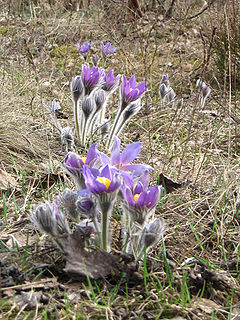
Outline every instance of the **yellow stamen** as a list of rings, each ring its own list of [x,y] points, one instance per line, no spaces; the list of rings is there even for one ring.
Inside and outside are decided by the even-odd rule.
[[[81,157],[81,159],[85,165],[86,159],[86,157]]]
[[[107,179],[109,178],[102,177],[98,177],[97,180],[105,185],[107,190],[108,190],[109,187],[111,183],[111,180]]]
[[[137,201],[140,196],[140,194],[135,194],[134,197],[135,202],[137,202]]]
[[[130,92],[134,89],[130,88]]]

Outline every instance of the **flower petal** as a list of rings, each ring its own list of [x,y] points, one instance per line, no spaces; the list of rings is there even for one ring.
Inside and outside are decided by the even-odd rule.
[[[131,165],[126,165],[121,168],[125,171],[129,171],[133,173],[132,174],[137,176],[142,175],[145,170],[146,170],[150,171],[154,169],[151,166],[143,164],[129,164]]]
[[[136,159],[141,150],[142,144],[141,142],[134,142],[126,147],[122,152],[121,157],[121,163],[126,165],[127,164],[131,162]]]
[[[119,165],[120,163],[120,140],[116,137],[114,137],[114,144],[112,149],[111,160],[111,164],[114,165]]]
[[[85,164],[88,164],[97,158],[98,154],[97,149],[97,143],[93,143],[90,147],[88,151]]]

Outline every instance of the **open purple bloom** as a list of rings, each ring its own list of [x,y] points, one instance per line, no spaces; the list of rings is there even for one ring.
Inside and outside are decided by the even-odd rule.
[[[101,49],[104,55],[111,55],[116,49],[116,47],[112,47],[111,43],[109,42],[108,42],[104,45],[103,41],[102,43],[101,41]]]
[[[81,157],[75,153],[73,152],[69,152],[66,158],[64,163],[65,169],[74,179],[77,184],[80,188],[81,189],[85,188],[85,184],[84,179],[82,175],[82,170],[85,164],[89,166],[90,167],[94,167],[97,161],[98,157],[97,143],[93,143],[89,149],[86,157]]]
[[[82,67],[82,72],[81,77],[82,75],[82,80],[85,90],[85,95],[90,95],[91,92],[96,88],[101,86],[102,82],[102,78],[104,75],[104,74],[103,70],[94,66],[91,68],[89,68],[89,66],[85,64]]]
[[[87,188],[94,194],[111,193],[118,190],[121,184],[121,178],[117,172],[112,167],[111,169],[109,165],[105,165],[101,170],[91,170],[88,166],[84,166],[83,170],[83,174]]]
[[[123,171],[129,171],[135,175],[138,176],[144,173],[145,169],[149,171],[153,169],[149,165],[141,164],[129,164],[136,159],[139,154],[141,150],[142,143],[140,142],[135,142],[131,144],[124,148],[122,152],[120,152],[120,145],[121,141],[116,137],[114,137],[114,144],[112,150],[111,158],[110,158],[103,153],[99,153],[100,158],[102,165],[106,165],[108,164],[114,166],[118,169],[122,170]]]
[[[120,92],[121,108],[122,110],[126,108],[128,104],[140,98],[142,95],[146,90],[146,82],[144,81],[137,85],[136,82],[135,76],[131,76],[130,80],[128,82],[125,75],[123,75],[122,78],[122,82]]]
[[[123,197],[125,201],[125,205],[124,206],[127,210],[133,222],[137,222],[139,224],[143,225],[146,220],[149,216],[153,214],[153,210],[154,210],[160,198],[161,192],[161,186],[155,186],[148,189],[146,189],[139,193],[135,192],[141,191],[138,185],[138,188],[135,187],[132,191],[129,187],[125,187],[123,185],[121,189]]]
[[[93,43],[92,41],[90,42],[86,41],[82,44],[82,46],[80,42],[77,43],[77,48],[81,54],[85,54],[89,52],[90,48]]]
[[[117,87],[118,87],[120,78],[120,75],[119,75],[115,77],[114,74],[113,70],[111,70],[108,74],[104,76],[104,82],[102,86],[102,89],[108,92],[114,92]]]

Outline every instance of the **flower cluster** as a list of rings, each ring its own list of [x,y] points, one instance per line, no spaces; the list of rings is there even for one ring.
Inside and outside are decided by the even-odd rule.
[[[183,99],[176,99],[176,94],[170,85],[168,74],[162,76],[160,83],[159,90],[160,102],[161,100],[160,109],[161,109],[166,105],[173,106],[175,102],[176,103],[178,108],[181,108],[183,104]],[[199,93],[198,95],[201,108],[204,109],[206,101],[206,100],[209,96],[211,92],[211,88],[207,86],[205,82],[204,82],[200,79],[198,79],[196,83],[196,87],[197,87]]]
[[[54,204],[45,203],[38,206],[32,214],[31,219],[34,224],[43,231],[49,234],[59,246],[62,250],[64,247],[63,234],[71,234],[71,230],[67,222],[67,216],[76,222],[76,227],[84,233],[86,228],[91,231],[88,238],[88,242],[107,251],[111,251],[112,242],[111,217],[113,213],[115,204],[120,202],[122,209],[122,248],[123,252],[132,253],[136,258],[140,258],[145,251],[148,250],[160,240],[166,228],[164,221],[154,217],[155,210],[161,195],[161,186],[155,186],[149,187],[149,171],[153,169],[148,165],[131,163],[136,159],[140,152],[142,146],[140,142],[135,142],[120,150],[120,140],[114,136],[114,143],[110,157],[104,153],[99,151],[96,143],[91,145],[86,156],[80,156],[73,152],[69,152],[65,160],[64,166],[66,171],[74,180],[77,187],[77,192],[66,188],[63,193],[55,198]]]
[[[141,110],[141,99],[146,90],[146,83],[144,81],[137,85],[135,76],[133,74],[128,81],[125,75],[115,75],[113,70],[107,71],[102,67],[98,67],[99,60],[96,55],[92,55],[92,66],[88,61],[88,56],[93,45],[92,41],[86,41],[82,44],[77,42],[77,47],[80,53],[84,58],[81,73],[73,78],[70,84],[70,89],[72,97],[74,121],[74,130],[70,127],[62,128],[61,123],[57,120],[57,115],[61,110],[60,104],[54,100],[48,105],[44,104],[44,106],[49,112],[54,125],[59,131],[63,149],[69,150],[73,150],[74,140],[74,132],[76,137],[75,144],[81,144],[84,148],[89,140],[102,141],[104,137],[106,149],[110,150],[113,144],[113,137],[119,135],[129,120]],[[119,88],[119,103],[114,120],[106,118],[107,110],[107,106],[111,96]],[[101,42],[101,55],[104,62],[115,52],[116,48],[112,46],[110,42],[105,43]]]
[[[106,108],[109,98],[119,86],[121,76],[119,75],[115,76],[113,70],[111,70],[107,73],[103,68],[93,66],[91,67],[86,63],[82,65],[82,71],[80,75],[73,78],[70,86],[72,97],[74,112],[75,129],[77,137],[81,144],[85,146],[88,139],[94,135],[98,138],[102,138],[101,133],[109,133],[105,143],[108,150],[110,149],[113,143],[113,137],[118,136],[126,124],[134,115],[138,113],[141,108],[141,98],[146,90],[146,83],[144,82],[137,85],[135,76],[132,76],[128,82],[125,75],[123,75],[119,90],[120,94],[120,100],[116,117],[111,126],[111,120],[105,118],[106,116]],[[106,126],[108,123],[107,129],[106,131]]]

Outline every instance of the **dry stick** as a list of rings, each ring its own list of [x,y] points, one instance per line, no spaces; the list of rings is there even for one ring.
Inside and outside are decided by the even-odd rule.
[[[225,4],[224,11],[224,12],[226,20],[227,35],[228,41],[228,64],[229,82],[229,99],[228,104],[229,108],[228,110],[230,116],[231,112],[231,102],[232,98],[231,93],[232,95],[231,80],[231,71],[232,73],[231,66],[231,52],[230,41],[230,37],[229,22],[226,7],[226,5]],[[228,140],[228,160],[227,158],[228,167],[228,169],[230,165],[231,147],[231,125],[229,122]]]

